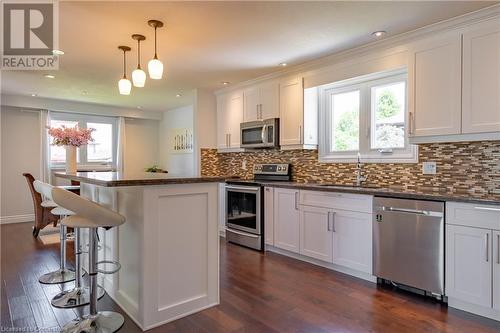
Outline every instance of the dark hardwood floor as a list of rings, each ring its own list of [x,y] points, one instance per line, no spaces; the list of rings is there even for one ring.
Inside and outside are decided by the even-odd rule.
[[[221,242],[221,304],[217,306],[157,328],[149,332],[349,332],[462,332],[466,333],[491,332],[500,332],[500,323],[449,308],[431,300],[405,292],[390,290],[361,280],[272,253],[263,254],[233,245]],[[37,328],[41,331],[54,332],[59,327],[77,315],[77,311],[51,308],[49,299],[60,290],[61,286],[46,286],[38,284],[38,276],[58,267],[58,245],[45,245],[31,237],[30,223],[1,225],[1,302],[0,315],[2,332],[9,328]],[[121,311],[109,297],[105,296],[99,303],[99,309]],[[125,314],[126,320],[121,332],[140,332],[139,328]]]

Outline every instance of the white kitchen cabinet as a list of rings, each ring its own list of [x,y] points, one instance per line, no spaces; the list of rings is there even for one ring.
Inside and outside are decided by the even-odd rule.
[[[500,131],[500,18],[496,18],[472,26],[463,33],[463,70],[462,121],[462,133],[479,133]]]
[[[274,246],[278,248],[284,249],[292,252],[299,253],[300,249],[299,246],[300,240],[299,234],[300,230],[299,221],[299,209],[298,200],[299,190],[276,188],[274,190]]]
[[[487,308],[492,308],[492,230],[485,229],[446,224],[446,269],[446,295],[450,298]],[[454,300],[450,299],[451,307]]]
[[[279,82],[271,81],[250,87],[244,90],[244,121],[246,122],[279,117]]]
[[[332,210],[316,207],[302,206],[300,209],[300,254],[330,263],[332,262],[333,246],[332,224],[333,214]]]
[[[362,213],[353,211],[335,210],[332,216],[333,246],[333,252],[332,263],[355,270],[371,274],[372,272],[372,214]]]
[[[274,245],[274,188],[270,187],[265,187],[264,192],[264,226],[265,244],[270,245]]]
[[[461,35],[458,30],[419,42],[412,46],[409,52],[408,81],[408,120],[409,136],[414,137],[461,134]]]
[[[234,91],[217,97],[217,146],[219,150],[232,150],[240,148],[240,124],[243,120],[243,91]]]
[[[493,256],[492,254],[493,260],[493,308],[499,312],[499,320],[500,318],[500,231],[494,231],[493,234]]]
[[[317,148],[317,107],[304,108],[304,96],[303,79],[300,77],[293,77],[281,81],[280,84],[280,145],[282,149],[313,149]]]

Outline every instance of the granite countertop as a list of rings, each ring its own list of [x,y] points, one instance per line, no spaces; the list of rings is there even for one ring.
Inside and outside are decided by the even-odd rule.
[[[109,172],[79,172],[72,174],[68,174],[64,172],[55,172],[54,174],[56,177],[68,179],[84,183],[108,187],[131,186],[161,185],[174,184],[204,183],[211,182],[224,182],[228,177],[200,177],[192,176],[172,175],[164,173],[131,173]]]
[[[227,179],[228,182],[241,184],[256,183],[266,186],[284,188],[307,190],[348,193],[400,198],[417,199],[443,201],[451,201],[471,203],[500,205],[500,194],[474,193],[451,192],[445,189],[438,189],[427,187],[407,188],[400,186],[379,187],[368,185],[364,187],[346,186],[332,186],[319,183],[304,183],[294,182],[272,181],[238,180],[234,179]]]

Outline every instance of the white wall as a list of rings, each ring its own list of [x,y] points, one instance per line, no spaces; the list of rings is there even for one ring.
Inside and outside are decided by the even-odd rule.
[[[2,204],[0,213],[2,218],[2,222],[8,221],[13,222],[18,221],[15,219],[22,219],[21,216],[34,213],[32,199],[25,179],[22,175],[23,172],[28,172],[38,179],[40,175],[40,145],[39,118],[39,112],[25,111],[15,108],[2,106],[0,114],[1,120],[0,147],[1,145],[1,169],[0,190]]]
[[[195,173],[200,174],[200,165],[201,161],[200,150],[202,148],[216,148],[217,132],[217,106],[216,97],[213,92],[197,89],[196,92],[194,115],[195,141],[195,162],[196,160],[195,169]]]
[[[171,142],[172,129],[179,128],[186,128],[193,129],[193,106],[191,105],[170,110],[163,113],[163,119],[160,123],[160,143],[159,147],[160,165],[163,169],[168,170],[169,175],[178,176],[191,176],[196,174],[194,153],[174,153],[169,142]]]
[[[157,165],[159,162],[159,121],[154,120],[136,119],[131,119],[127,118],[125,122],[125,135],[126,137],[124,157],[125,155],[125,172],[130,173],[144,172],[144,169],[153,165]]]
[[[23,220],[32,220],[33,206],[27,184],[21,173],[26,172],[32,173],[35,178],[39,178],[41,157],[40,148],[41,144],[39,122],[40,113],[35,110],[29,111],[25,109],[6,106],[1,106],[0,118],[1,128],[0,138],[1,154],[0,202],[1,200],[0,223],[19,222]],[[159,121],[143,119],[126,119],[125,167],[128,172],[141,172],[147,167],[159,163]]]

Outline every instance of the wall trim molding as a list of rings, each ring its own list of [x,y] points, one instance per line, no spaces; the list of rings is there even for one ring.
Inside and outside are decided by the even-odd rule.
[[[32,222],[36,219],[34,214],[25,214],[23,215],[1,216],[0,219],[0,224],[4,224],[21,223]]]

